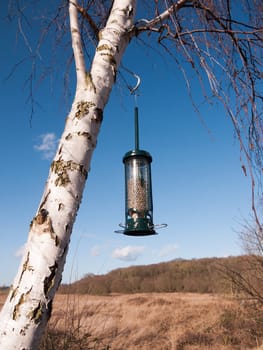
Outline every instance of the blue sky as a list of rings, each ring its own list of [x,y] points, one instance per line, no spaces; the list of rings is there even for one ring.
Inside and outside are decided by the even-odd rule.
[[[159,231],[157,236],[133,238],[114,233],[124,221],[124,172],[122,160],[123,155],[134,147],[133,112],[135,102],[128,89],[117,83],[104,113],[104,119],[79,213],[73,230],[69,254],[64,272],[63,282],[70,282],[88,273],[102,274],[119,267],[148,264],[180,258],[219,257],[242,254],[237,232],[243,217],[247,218],[250,211],[250,180],[242,173],[238,142],[235,138],[231,123],[221,106],[205,104],[197,83],[193,81],[192,92],[199,107],[202,117],[196,113],[187,92],[186,85],[181,74],[173,63],[147,48],[132,44],[127,51],[123,61],[124,65],[141,77],[138,101],[140,124],[140,146],[153,156],[152,171],[154,214],[154,224],[167,223],[168,227]],[[64,126],[65,119],[70,107],[70,100],[63,99],[63,75],[57,73],[43,81],[35,82],[34,97],[37,101],[30,126],[30,105],[27,100],[29,93],[27,79],[30,73],[30,65],[28,61],[18,67],[10,78],[6,79],[16,64],[28,54],[21,35],[17,35],[16,24],[9,25],[2,14],[1,21],[2,38],[1,61],[1,130],[0,147],[1,157],[0,208],[1,216],[0,255],[2,262],[0,266],[0,285],[7,285],[12,282],[21,258],[21,250],[26,241],[30,222],[34,216],[41,198],[53,153]],[[123,70],[124,77],[134,84],[134,80]],[[46,45],[42,58],[51,53]],[[70,81],[70,88],[74,92],[74,75]],[[32,33],[29,39],[32,46],[36,37]]]

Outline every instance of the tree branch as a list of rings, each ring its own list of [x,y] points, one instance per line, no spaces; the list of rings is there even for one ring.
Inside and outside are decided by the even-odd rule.
[[[85,61],[83,51],[81,36],[79,28],[78,15],[78,7],[77,0],[71,0],[69,3],[69,12],[70,26],[72,41],[72,47],[74,55],[75,62],[76,68],[77,82],[77,86],[82,84],[85,81],[86,73]]]
[[[142,19],[138,21],[135,25],[136,26],[137,24],[136,31],[138,33],[144,31],[150,30],[154,30],[154,26],[160,24],[165,20],[172,14],[176,12],[186,5],[187,3],[191,3],[194,1],[190,0],[179,0],[174,4],[172,5],[166,10],[161,14],[151,20]],[[141,27],[138,25],[143,24]]]
[[[89,15],[88,11],[84,9],[84,8],[80,6],[76,3],[75,5],[80,14],[87,20],[94,33],[97,40],[100,38],[98,38],[99,30],[96,24],[93,20],[91,16]]]

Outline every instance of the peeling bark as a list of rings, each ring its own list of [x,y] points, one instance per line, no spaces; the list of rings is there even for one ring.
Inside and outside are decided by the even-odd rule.
[[[103,118],[103,111],[116,78],[116,72],[125,49],[129,42],[135,8],[135,0],[115,0],[106,26],[99,34],[100,39],[90,71],[86,70],[78,25],[76,1],[71,0],[69,6],[72,40],[72,45],[76,64],[77,84],[75,98],[61,138],[57,153],[52,163],[43,196],[36,214],[31,223],[26,251],[8,297],[0,315],[0,349],[11,350],[22,350],[37,349],[41,337],[51,313],[53,298],[61,280],[72,229],[81,200],[84,187],[90,167],[91,157],[96,144],[99,131]]]

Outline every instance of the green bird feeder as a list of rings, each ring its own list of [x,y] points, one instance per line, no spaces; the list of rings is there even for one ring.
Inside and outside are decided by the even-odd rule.
[[[152,192],[151,169],[152,156],[146,151],[139,149],[139,136],[138,113],[138,107],[135,107],[134,117],[135,129],[135,149],[128,152],[124,155],[123,160],[125,171],[125,224],[119,224],[125,230],[115,231],[116,232],[131,236],[145,236],[157,234],[155,230],[156,227],[153,222],[153,207]],[[159,228],[167,226],[166,224],[158,225]]]

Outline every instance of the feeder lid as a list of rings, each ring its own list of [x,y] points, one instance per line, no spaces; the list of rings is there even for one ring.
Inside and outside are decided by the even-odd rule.
[[[149,152],[142,150],[135,149],[135,150],[130,151],[125,154],[123,158],[123,163],[125,163],[125,161],[129,158],[136,157],[147,158],[151,163],[152,161],[152,157]]]

